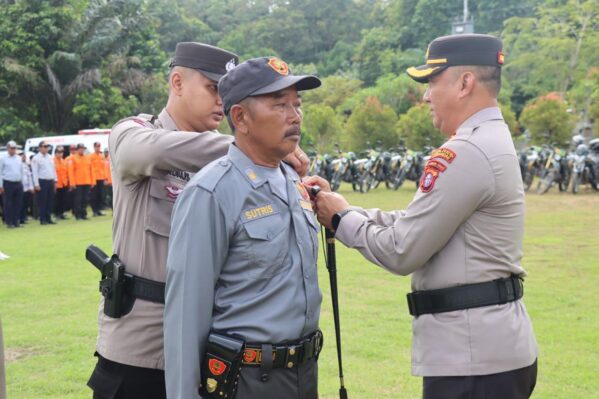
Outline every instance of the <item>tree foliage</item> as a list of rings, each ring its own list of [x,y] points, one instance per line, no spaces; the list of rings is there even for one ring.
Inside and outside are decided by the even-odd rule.
[[[530,132],[533,142],[537,144],[552,143],[560,145],[567,145],[571,136],[575,123],[573,116],[567,112],[566,104],[561,99],[543,97],[535,100],[525,107],[522,113],[521,122]]]
[[[408,147],[414,149],[421,150],[428,146],[435,147],[439,147],[446,139],[440,131],[433,126],[428,105],[421,103],[411,108],[406,114],[401,115],[396,125],[396,130],[399,137],[403,139]]]
[[[316,74],[324,81],[320,89],[303,93],[305,108],[305,132],[303,144],[310,139],[321,149],[328,150],[332,140],[343,140],[345,148],[360,151],[368,139],[396,144],[398,132],[414,146],[422,147],[427,137],[435,141],[425,109],[420,103],[425,85],[416,84],[405,75],[405,68],[424,63],[426,47],[436,36],[450,34],[452,22],[462,17],[462,2],[435,0],[250,0],[81,0],[23,1],[0,0],[0,142],[51,133],[69,133],[82,128],[111,125],[126,114],[159,113],[167,98],[167,68],[177,42],[196,41],[217,45],[237,53],[242,58],[273,55],[283,57],[295,73]],[[519,132],[518,121],[526,104],[551,92],[558,92],[574,115],[585,123],[599,120],[599,0],[469,0],[469,11],[477,33],[489,33],[502,37],[506,56],[500,100],[504,116],[513,134]]]

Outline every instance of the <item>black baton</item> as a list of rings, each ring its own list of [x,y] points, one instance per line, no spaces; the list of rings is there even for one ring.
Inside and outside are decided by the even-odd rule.
[[[326,248],[325,257],[326,266],[329,274],[334,320],[335,328],[337,352],[339,371],[340,387],[339,391],[340,399],[348,399],[348,395],[344,383],[342,360],[341,337],[339,314],[338,292],[337,285],[336,262],[335,239],[335,235],[333,231],[325,228]],[[319,186],[315,186],[311,188],[311,194],[314,199],[321,190]]]

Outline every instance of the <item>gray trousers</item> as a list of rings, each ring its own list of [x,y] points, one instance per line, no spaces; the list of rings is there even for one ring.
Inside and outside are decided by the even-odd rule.
[[[283,369],[279,368],[270,370],[267,381],[261,381],[262,372],[259,367],[242,367],[239,382],[238,389],[234,399],[318,399],[317,363],[314,359],[302,366],[290,369]]]

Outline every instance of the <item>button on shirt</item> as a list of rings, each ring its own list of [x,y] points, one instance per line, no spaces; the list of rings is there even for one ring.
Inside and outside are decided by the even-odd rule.
[[[17,155],[7,156],[0,159],[0,186],[3,186],[3,182],[4,180],[12,182],[22,182],[22,172],[23,170],[22,165],[22,161],[21,157]]]
[[[246,342],[261,343],[278,343],[288,340],[296,340],[317,330],[322,296],[318,286],[316,265],[318,244],[317,237],[318,226],[308,198],[296,173],[284,163],[281,167],[284,173],[275,173],[256,166],[241,150],[231,144],[227,156],[210,164],[194,177],[179,196],[174,208],[168,254],[165,317],[165,352],[167,391],[169,398],[199,398],[200,366],[208,334],[211,329],[242,337]]]
[[[52,157],[48,154],[44,154],[38,153],[32,159],[31,166],[33,177],[33,182],[35,186],[39,186],[39,180],[51,180],[56,181],[57,177],[54,162]]]

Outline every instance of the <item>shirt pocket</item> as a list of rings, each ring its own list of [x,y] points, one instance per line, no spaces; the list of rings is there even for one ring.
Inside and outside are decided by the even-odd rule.
[[[178,195],[183,189],[174,185],[171,181],[152,178],[150,184],[148,207],[145,219],[145,230],[150,231],[160,236],[169,237],[170,233],[170,221],[174,203]]]
[[[254,279],[260,279],[272,277],[284,271],[290,267],[291,263],[288,258],[289,252],[290,225],[289,215],[286,217],[279,214],[269,216],[254,220],[248,221],[243,224],[243,228],[247,236],[246,245],[244,249],[248,256],[249,263],[247,269],[247,277]]]

